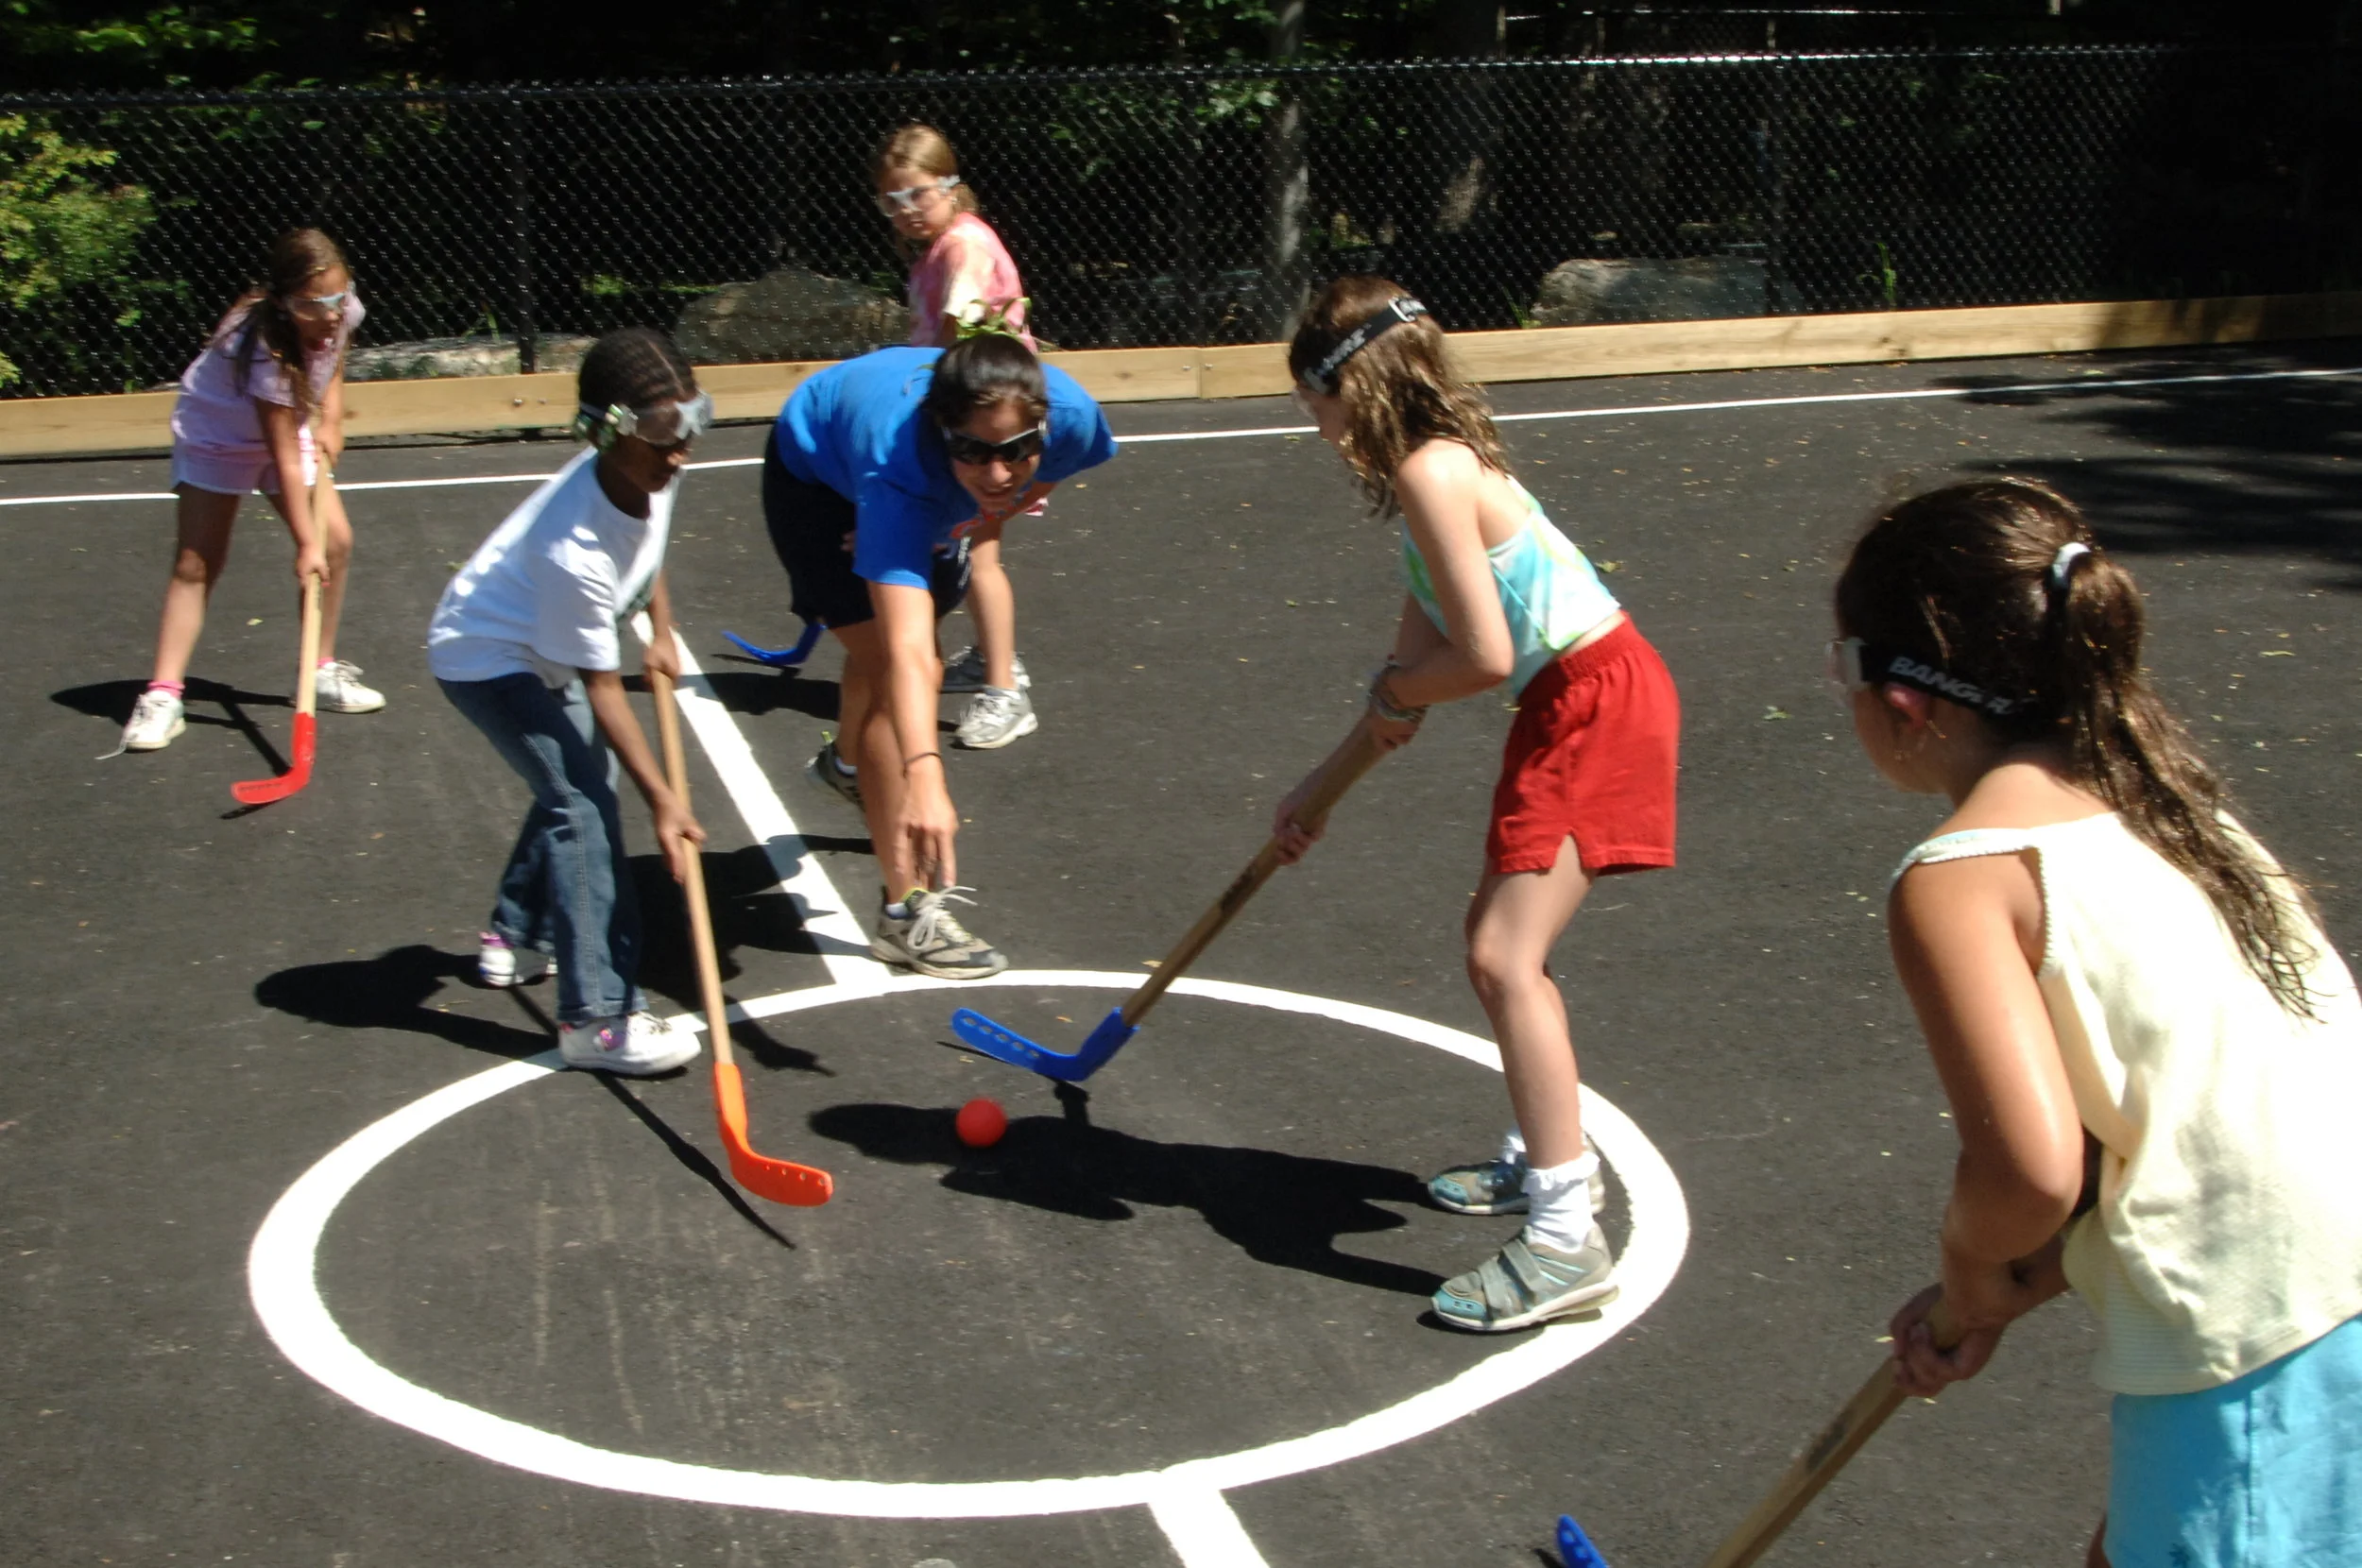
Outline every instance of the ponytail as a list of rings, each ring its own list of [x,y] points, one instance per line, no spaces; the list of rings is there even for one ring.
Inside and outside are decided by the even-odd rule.
[[[2230,793],[2150,686],[2139,661],[2146,616],[2130,571],[2097,547],[2077,507],[2037,482],[2005,479],[1952,486],[1906,501],[1879,516],[1857,546],[1838,585],[1835,608],[1841,631],[1918,659],[2012,703],[2007,714],[1978,716],[2000,740],[2056,742],[2065,751],[2072,777],[2115,811],[2129,830],[2193,881],[2224,921],[2249,967],[2286,1011],[2316,1017],[2307,975],[2316,959],[2310,907],[2302,885],[2229,820]]]

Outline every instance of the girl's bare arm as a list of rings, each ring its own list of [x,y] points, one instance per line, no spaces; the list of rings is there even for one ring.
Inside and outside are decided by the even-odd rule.
[[[1388,677],[1388,692],[1397,707],[1422,707],[1469,696],[1501,683],[1514,669],[1515,649],[1498,598],[1479,521],[1479,488],[1486,472],[1471,451],[1456,442],[1434,441],[1407,458],[1395,478],[1395,491],[1406,523],[1427,566],[1446,628],[1435,645]]]

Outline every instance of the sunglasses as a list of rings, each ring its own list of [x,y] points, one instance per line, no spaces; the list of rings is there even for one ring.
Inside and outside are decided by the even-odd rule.
[[[952,462],[971,466],[981,466],[996,462],[1014,465],[1033,459],[1040,453],[1045,436],[1044,427],[1037,426],[1001,442],[990,442],[947,429],[942,432],[947,452]]]
[[[948,193],[961,183],[960,177],[952,175],[911,186],[879,192],[875,198],[878,209],[888,217],[915,211],[929,194],[938,192]]]

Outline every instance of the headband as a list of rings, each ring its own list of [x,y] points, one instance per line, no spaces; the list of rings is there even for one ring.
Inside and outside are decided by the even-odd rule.
[[[2047,570],[2047,592],[2054,597],[2063,591],[2069,584],[2074,561],[2078,558],[2091,554],[2090,546],[2080,541],[2071,541],[2059,549]]]
[[[1394,298],[1341,339],[1323,359],[1301,378],[1306,386],[1322,395],[1334,395],[1337,390],[1337,378],[1344,366],[1373,341],[1394,328],[1430,315],[1428,309],[1421,301],[1406,296]]]
[[[1833,645],[1833,658],[1842,663],[1833,670],[1849,688],[1892,682],[1996,716],[2005,717],[2018,709],[2021,700],[1993,693],[1929,662],[1864,642],[1859,638],[1848,638]]]

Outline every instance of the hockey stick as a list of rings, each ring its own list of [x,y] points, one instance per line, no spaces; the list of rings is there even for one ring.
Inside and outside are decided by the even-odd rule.
[[[757,645],[726,629],[721,634],[725,639],[758,662],[773,668],[792,669],[800,666],[809,656],[825,628],[818,622],[807,622],[796,644],[789,649],[767,649]]]
[[[1110,1013],[1072,1053],[1057,1052],[1036,1044],[972,1010],[962,1008],[952,1015],[951,1028],[961,1043],[987,1056],[1061,1082],[1081,1082],[1095,1073],[1136,1033],[1139,1023],[1162,994],[1206,949],[1280,865],[1277,838],[1269,841],[1155,969],[1155,973],[1118,1009]],[[1384,755],[1369,741],[1366,729],[1356,729],[1353,747],[1337,758],[1295,815],[1297,825],[1317,831],[1339,798]]]
[[[260,806],[282,800],[302,790],[309,783],[316,755],[316,696],[318,653],[321,632],[320,579],[316,574],[303,579],[297,708],[292,726],[290,766],[286,772],[270,778],[233,782],[231,789],[234,798],[246,806]],[[322,457],[311,491],[311,508],[316,526],[320,497],[333,484],[326,463]]]
[[[1893,1361],[1890,1356],[1797,1457],[1760,1503],[1707,1560],[1704,1568],[1748,1568],[1771,1549],[1779,1537],[1908,1397],[1896,1382]],[[1558,1532],[1559,1550],[1568,1568],[1607,1568],[1572,1517],[1561,1516]],[[1938,1349],[1949,1349],[1958,1344],[1961,1334],[1946,1304],[1940,1299],[1926,1318]]]
[[[732,1177],[748,1191],[782,1205],[815,1206],[829,1202],[833,1180],[825,1170],[759,1154],[751,1149],[746,1136],[747,1116],[743,1081],[734,1058],[703,875],[701,846],[686,846],[684,885],[708,1027],[714,1052],[713,1092],[720,1127]],[[687,806],[689,788],[673,680],[651,671],[648,679],[655,701],[667,779],[674,793]]]

